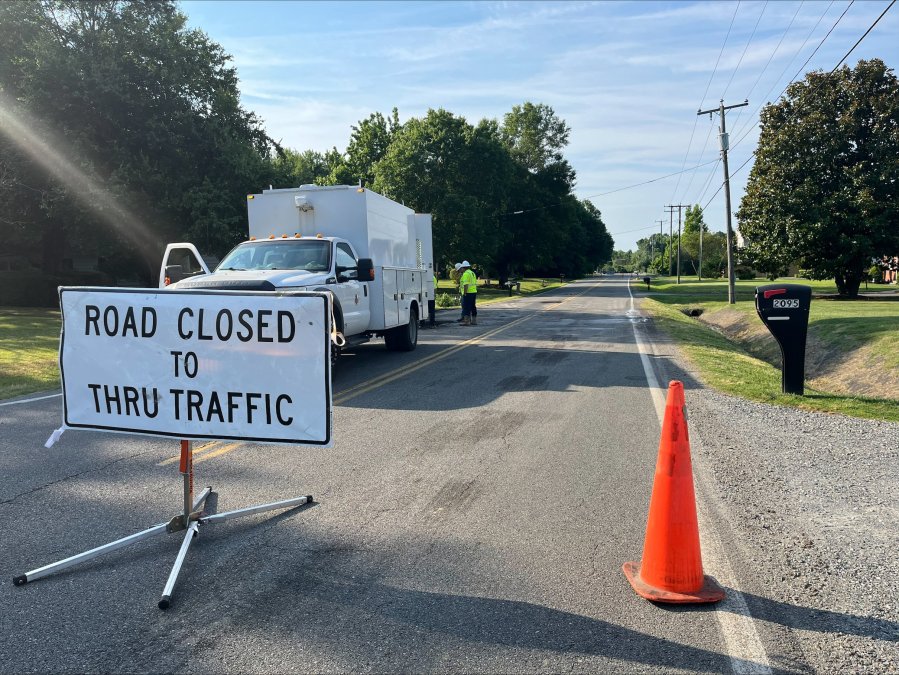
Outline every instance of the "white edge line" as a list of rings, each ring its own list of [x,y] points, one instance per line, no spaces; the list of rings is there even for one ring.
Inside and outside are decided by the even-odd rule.
[[[733,673],[740,675],[770,675],[772,671],[768,657],[757,631],[750,611],[742,594],[734,588],[736,582],[731,565],[716,534],[709,534],[710,528],[700,527],[703,555],[718,579],[724,581],[730,588],[724,600],[717,604],[715,614],[727,647]],[[664,420],[665,401],[662,391],[649,359],[650,348],[640,335],[636,322],[632,322],[635,339],[654,405],[660,424]],[[699,520],[709,522],[703,502],[698,501]],[[630,315],[636,314],[629,279],[627,285],[630,298]]]
[[[62,393],[55,394],[31,398],[0,403],[0,407],[28,403],[62,396]]]

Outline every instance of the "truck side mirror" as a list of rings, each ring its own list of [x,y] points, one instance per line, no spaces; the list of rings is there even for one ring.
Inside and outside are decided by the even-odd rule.
[[[369,282],[375,280],[375,271],[372,259],[366,258],[359,258],[357,268],[358,274],[358,280],[362,282]]]
[[[180,265],[166,265],[164,272],[165,277],[164,282],[165,286],[179,282],[184,278],[183,271],[183,267]]]
[[[804,395],[805,360],[806,340],[811,298],[811,287],[795,284],[773,284],[757,287],[755,297],[757,313],[779,344],[782,355],[782,392],[788,394]]]

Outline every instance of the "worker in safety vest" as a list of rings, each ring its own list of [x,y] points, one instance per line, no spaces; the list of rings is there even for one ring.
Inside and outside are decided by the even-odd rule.
[[[470,263],[466,260],[461,263],[460,270],[462,274],[460,278],[460,291],[462,299],[462,303],[463,325],[477,325],[477,311],[476,307],[477,285],[477,277],[471,269]]]

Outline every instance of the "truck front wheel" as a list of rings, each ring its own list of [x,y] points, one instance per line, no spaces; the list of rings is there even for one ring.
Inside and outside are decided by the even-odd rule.
[[[410,351],[414,350],[417,344],[418,332],[418,312],[416,307],[410,307],[409,323],[390,330],[385,333],[385,341],[387,349],[391,351]]]

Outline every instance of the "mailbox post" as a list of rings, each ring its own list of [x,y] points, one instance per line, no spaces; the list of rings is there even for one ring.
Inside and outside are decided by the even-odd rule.
[[[806,338],[811,297],[811,287],[795,284],[773,284],[757,287],[755,296],[757,313],[780,345],[782,356],[782,393],[804,395],[804,375]]]

